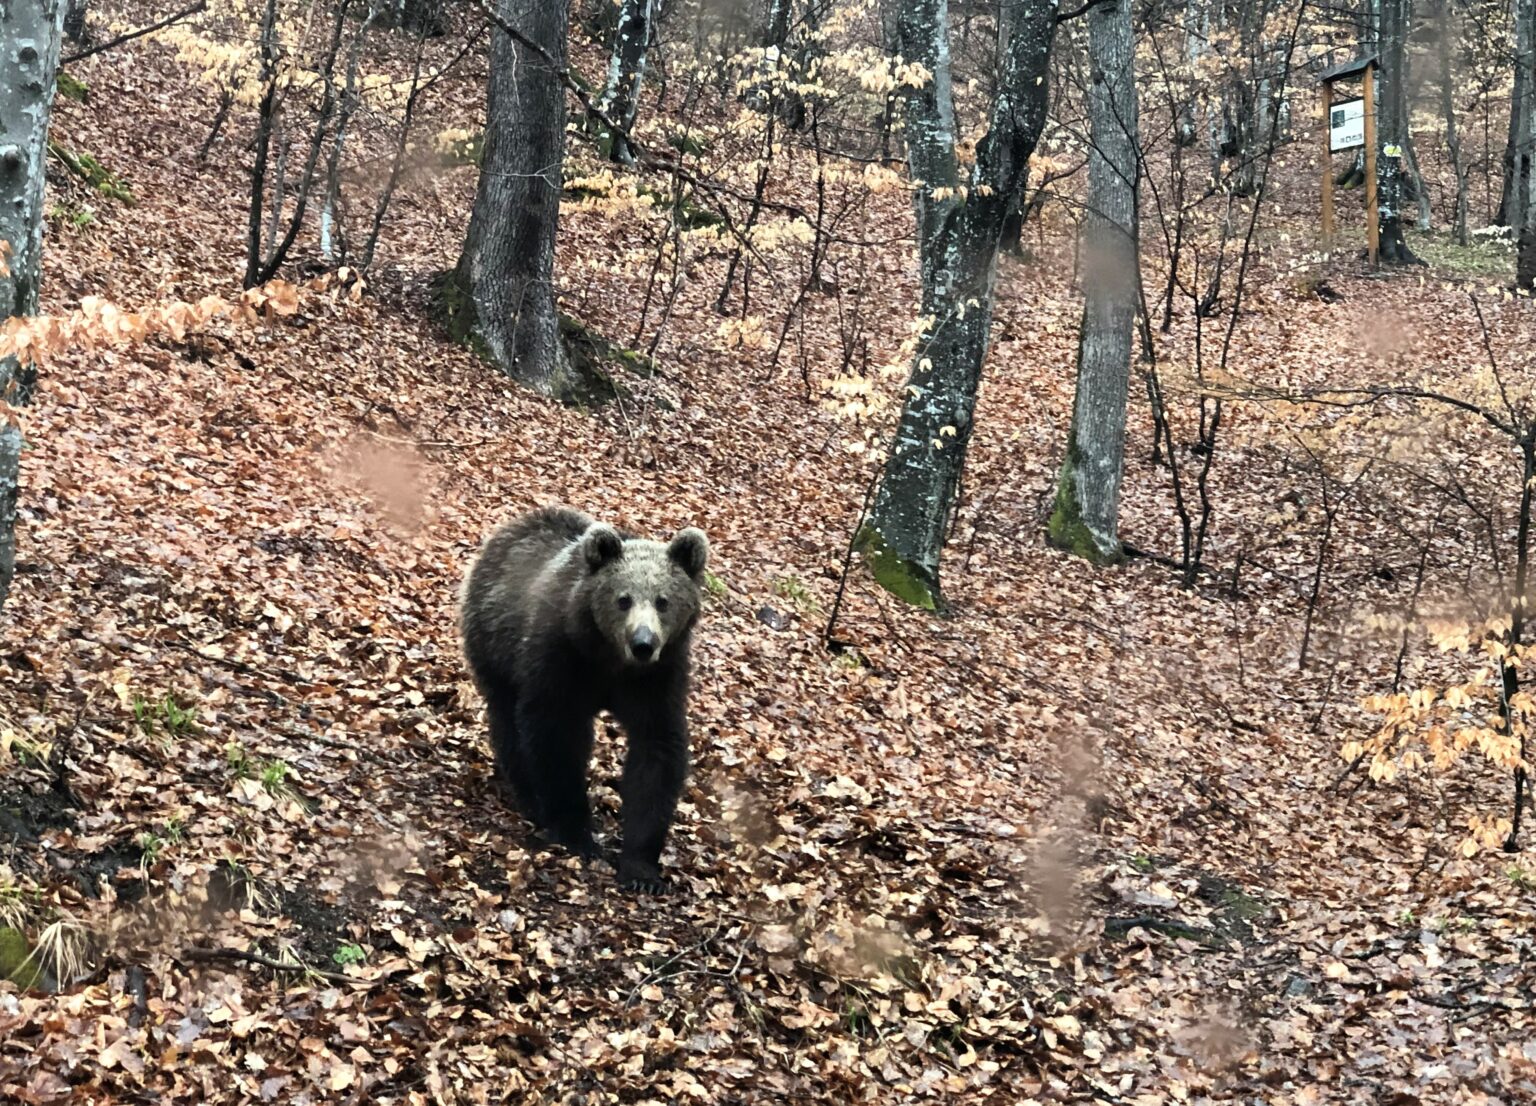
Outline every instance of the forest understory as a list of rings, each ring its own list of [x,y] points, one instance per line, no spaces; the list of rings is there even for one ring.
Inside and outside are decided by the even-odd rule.
[[[1494,1104],[1536,1101],[1532,930],[1536,838],[1520,852],[1462,849],[1470,818],[1508,811],[1510,778],[1485,765],[1378,782],[1342,754],[1379,726],[1363,699],[1449,678],[1445,655],[1407,642],[1391,615],[1457,610],[1484,574],[1463,517],[1388,477],[1352,499],[1359,468],[1443,451],[1467,483],[1519,479],[1518,458],[1489,429],[1447,413],[1408,428],[1409,400],[1326,407],[1283,397],[1422,380],[1449,390],[1486,369],[1485,331],[1498,351],[1529,348],[1528,305],[1487,290],[1512,278],[1512,252],[1409,236],[1430,267],[1375,274],[1348,248],[1298,270],[1285,243],[1315,233],[1314,160],[1299,148],[1277,159],[1285,206],[1250,274],[1222,385],[1233,389],[1210,475],[1206,570],[1181,586],[1178,516],[1139,379],[1134,381],[1121,533],[1141,556],[1101,569],[1044,543],[1070,413],[1079,316],[1072,225],[1051,207],[1024,234],[1033,256],[1001,261],[989,360],[945,569],[945,614],[915,613],[876,587],[849,548],[875,467],[863,431],[826,402],[850,362],[898,360],[918,298],[908,194],[876,193],[847,236],[882,245],[828,258],[819,287],[783,314],[800,263],[769,250],[748,294],[778,297],[758,333],[738,279],[725,316],[716,311],[729,251],[692,252],[660,326],[644,255],[658,232],[595,200],[563,208],[557,270],[563,310],[608,340],[653,354],[658,370],[606,407],[566,409],[519,388],[449,336],[437,315],[433,281],[457,259],[476,169],[433,159],[425,136],[365,285],[337,282],[269,320],[67,352],[46,363],[26,418],[17,576],[0,640],[0,935],[25,933],[49,950],[24,988],[11,940],[0,952],[0,1101],[27,1103],[441,1102]],[[458,586],[483,536],[512,513],[556,502],[657,537],[694,524],[710,534],[712,576],[695,648],[692,777],[666,857],[672,896],[625,895],[609,866],[536,849],[492,782],[481,702],[466,674],[454,626]],[[150,37],[71,66],[89,95],[55,103],[54,140],[109,167],[133,201],[102,195],[59,166],[52,173],[43,310],[62,313],[94,295],[124,307],[234,293],[243,262],[249,150],[233,125],[199,157],[219,100]],[[479,127],[486,60],[466,58],[422,100],[423,135]],[[617,837],[619,731],[600,724],[595,772],[600,838]],[[1174,386],[1173,447],[1187,478],[1198,469],[1193,390]],[[1192,358],[1197,317],[1182,303],[1156,340],[1168,367]],[[324,264],[298,249],[294,280]]]

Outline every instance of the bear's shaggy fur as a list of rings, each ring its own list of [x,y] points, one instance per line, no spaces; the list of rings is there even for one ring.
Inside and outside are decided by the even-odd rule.
[[[510,785],[524,813],[550,838],[582,856],[596,856],[587,791],[593,718],[606,709],[624,726],[628,739],[621,786],[623,837],[618,867],[620,883],[643,890],[662,890],[659,859],[686,773],[689,753],[686,720],[690,636],[700,608],[699,586],[708,558],[707,538],[696,528],[683,529],[668,544],[635,538],[567,507],[535,510],[502,526],[488,539],[469,574],[461,600],[461,627],[466,658],[486,702],[498,777]]]

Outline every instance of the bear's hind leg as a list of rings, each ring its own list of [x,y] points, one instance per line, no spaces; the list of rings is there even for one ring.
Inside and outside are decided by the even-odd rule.
[[[543,820],[538,790],[532,786],[534,771],[529,759],[526,743],[517,725],[517,701],[515,689],[507,685],[486,686],[484,692],[497,781],[512,794],[521,813],[536,824]]]
[[[592,834],[587,778],[593,738],[591,719],[563,704],[525,701],[519,705],[518,729],[528,770],[527,789],[537,793],[538,826],[549,838],[579,856],[590,858],[599,855]]]

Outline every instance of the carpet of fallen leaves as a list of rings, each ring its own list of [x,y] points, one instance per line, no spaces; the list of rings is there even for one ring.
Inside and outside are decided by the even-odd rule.
[[[1498,855],[1460,856],[1463,814],[1507,801],[1493,775],[1379,789],[1339,778],[1356,700],[1390,678],[1391,651],[1336,635],[1323,663],[1298,672],[1302,588],[1316,541],[1279,536],[1249,566],[1235,598],[1214,579],[1189,592],[1152,560],[1101,571],[1045,547],[1039,537],[1070,406],[1076,319],[1067,240],[1032,264],[1004,264],[991,363],[947,575],[949,617],[913,615],[850,573],[831,652],[822,641],[871,469],[819,398],[838,358],[839,303],[806,303],[793,358],[716,340],[721,257],[698,260],[659,343],[661,404],[571,412],[525,395],[440,334],[427,309],[430,276],[454,260],[473,187],[472,168],[415,174],[397,202],[380,262],[362,301],[314,295],[276,322],[73,353],[49,363],[27,425],[21,567],[0,650],[0,870],[17,925],[58,952],[37,990],[0,983],[0,1099],[9,1102],[954,1102],[1506,1103],[1535,1096],[1529,881]],[[718,579],[698,638],[694,777],[665,860],[679,887],[666,899],[618,894],[611,869],[535,851],[490,784],[480,707],[454,641],[454,593],[478,541],[502,516],[559,501],[653,534],[696,523],[711,534]],[[59,104],[58,134],[117,168],[138,204],[98,199],[90,226],[51,220],[45,307],[63,311],[91,294],[128,306],[230,291],[242,266],[245,134],[234,126],[197,161],[216,101],[149,40],[80,64],[91,101]],[[1433,281],[1367,279],[1344,265],[1329,277],[1342,303],[1299,298],[1262,272],[1233,359],[1250,380],[1425,367],[1477,348],[1477,329]],[[1299,478],[1278,460],[1285,415],[1235,403],[1230,454],[1217,462],[1211,562],[1226,574]],[[627,229],[578,210],[565,218],[561,266],[585,322],[613,336],[633,334],[647,276],[603,263]],[[868,340],[891,356],[914,309],[908,208],[897,194],[871,215],[889,240],[862,279]],[[1176,530],[1140,409],[1128,458],[1126,533],[1140,547],[1176,552]],[[1380,537],[1362,524],[1341,535],[1335,589],[1360,602],[1401,603],[1406,582],[1381,568]],[[472,125],[483,69],[471,64],[429,100],[443,127]],[[596,805],[612,843],[619,734],[601,725]],[[1390,329],[1393,349],[1360,339]]]

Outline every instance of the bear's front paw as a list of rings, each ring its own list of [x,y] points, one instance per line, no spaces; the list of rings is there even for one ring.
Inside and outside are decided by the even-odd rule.
[[[660,875],[659,868],[654,864],[621,860],[618,869],[618,883],[622,889],[653,895],[668,895],[672,890],[672,884]]]

